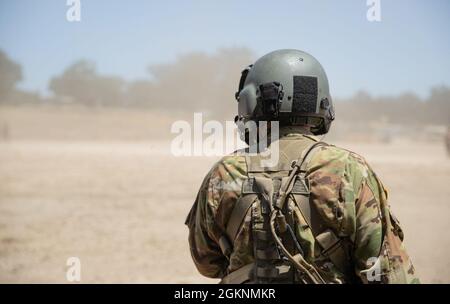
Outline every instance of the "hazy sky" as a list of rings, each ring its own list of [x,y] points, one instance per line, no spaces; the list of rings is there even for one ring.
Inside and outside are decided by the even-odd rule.
[[[212,53],[220,47],[248,47],[258,56],[275,49],[286,48],[297,48],[309,52],[321,61],[328,74],[333,94],[338,97],[346,97],[363,88],[373,94],[398,94],[409,90],[425,97],[431,86],[443,84],[450,85],[450,0],[381,0],[381,22],[368,22],[366,18],[367,7],[366,0],[330,1],[223,1],[141,1],[81,0],[81,22],[70,23],[66,19],[66,0],[0,0],[0,47],[13,59],[23,66],[24,78],[20,87],[46,92],[49,78],[58,74],[76,60],[84,58],[95,61],[101,73],[117,75],[129,80],[149,77],[147,67],[152,64],[173,62],[180,54],[193,51]]]

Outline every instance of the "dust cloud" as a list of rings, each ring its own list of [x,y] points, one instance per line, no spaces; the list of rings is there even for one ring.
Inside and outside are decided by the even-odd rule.
[[[50,98],[17,89],[16,84],[21,78],[20,66],[1,53],[0,128],[0,282],[66,282],[67,258],[75,256],[81,259],[82,282],[121,282],[182,283],[217,282],[199,276],[190,258],[184,220],[194,200],[203,177],[218,157],[175,157],[170,153],[171,125],[179,119],[191,121],[195,112],[203,112],[205,119],[231,120],[236,110],[234,95],[241,69],[253,61],[252,51],[237,48],[220,50],[214,54],[196,53],[182,55],[173,63],[149,67],[149,78],[129,83],[116,76],[99,74],[90,61],[79,61],[49,81]],[[450,240],[449,233],[450,161],[444,143],[449,117],[449,88],[435,87],[425,101],[410,93],[399,96],[377,97],[361,92],[349,99],[336,101],[337,118],[332,131],[324,140],[355,151],[365,157],[389,189],[391,204],[405,231],[407,247],[423,282],[450,283]]]

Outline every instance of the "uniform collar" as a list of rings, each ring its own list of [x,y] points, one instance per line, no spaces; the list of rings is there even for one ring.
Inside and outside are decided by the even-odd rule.
[[[306,128],[298,126],[284,126],[279,128],[279,138],[282,139],[295,139],[301,137],[307,137],[316,141],[318,141],[319,140],[317,136],[312,135]]]

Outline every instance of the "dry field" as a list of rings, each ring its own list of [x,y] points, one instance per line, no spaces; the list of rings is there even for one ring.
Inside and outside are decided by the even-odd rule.
[[[187,245],[187,230],[183,223],[203,177],[216,158],[185,157],[179,158],[171,156],[168,143],[163,141],[102,141],[23,139],[0,142],[0,282],[66,282],[66,260],[73,256],[80,257],[82,283],[124,282],[181,283],[217,282],[201,277],[196,271],[190,257]],[[341,142],[339,145],[363,154],[390,190],[391,205],[402,223],[406,236],[406,242],[423,282],[450,282],[450,206],[447,201],[450,196],[450,161],[442,145],[395,141],[388,145],[373,143],[362,144]]]

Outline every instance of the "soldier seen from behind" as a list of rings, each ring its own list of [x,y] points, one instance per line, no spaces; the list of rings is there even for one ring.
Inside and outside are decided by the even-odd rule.
[[[224,157],[214,165],[203,181],[194,204],[186,220],[189,230],[189,242],[192,258],[199,272],[209,278],[220,278],[222,283],[419,283],[412,263],[403,244],[404,235],[399,223],[390,210],[388,193],[379,178],[363,158],[356,153],[321,142],[317,136],[327,133],[335,116],[326,73],[319,62],[309,54],[296,50],[278,50],[264,56],[243,71],[236,96],[238,103],[238,114],[236,121],[241,124],[268,122],[267,131],[252,141],[250,128],[241,128],[241,134],[250,147]],[[251,147],[271,138],[277,124],[279,128],[277,140],[269,142],[268,150],[251,153]],[[277,163],[268,167],[264,161],[266,152],[272,151],[275,145],[280,150]]]

